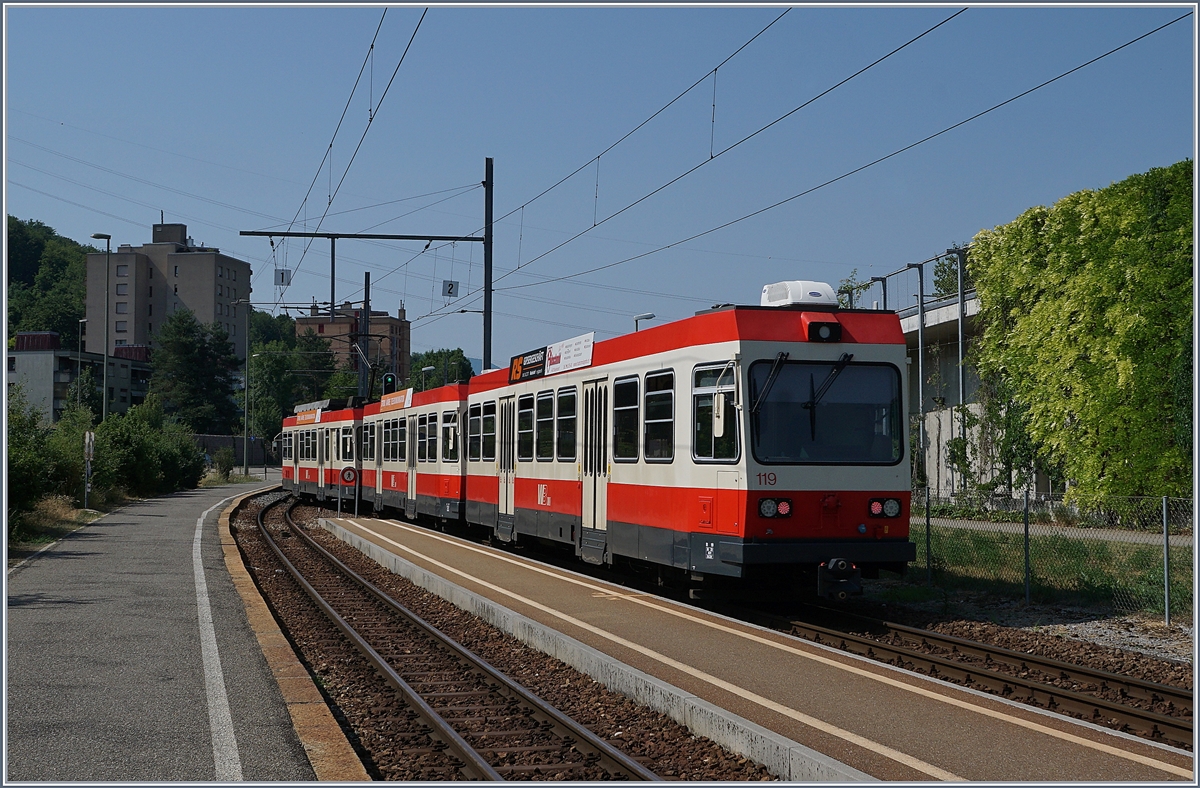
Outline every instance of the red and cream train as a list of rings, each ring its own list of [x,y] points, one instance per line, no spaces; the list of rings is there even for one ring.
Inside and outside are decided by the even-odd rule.
[[[590,334],[517,356],[506,370],[491,370],[462,383],[423,392],[399,391],[369,403],[323,401],[301,405],[283,424],[283,485],[299,495],[329,500],[339,496],[413,519],[421,515],[485,526],[501,541],[534,538],[571,545],[584,562],[612,563],[618,556],[699,582],[719,577],[788,580],[814,569],[820,593],[839,598],[861,591],[860,578],[884,569],[902,570],[916,556],[909,535],[910,481],[906,417],[907,370],[904,336],[895,312],[840,308],[828,284],[796,281],[766,286],[759,306],[723,306],[677,321],[597,343]]]

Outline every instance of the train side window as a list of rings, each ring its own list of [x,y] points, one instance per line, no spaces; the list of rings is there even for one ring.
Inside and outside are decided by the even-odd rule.
[[[735,404],[735,390],[734,371],[729,364],[696,369],[694,375],[693,400],[693,456],[698,461],[736,461],[739,457],[740,443],[738,435],[738,413]],[[724,394],[724,434],[720,437],[713,437],[713,407],[718,394]]]
[[[634,377],[615,381],[613,387],[613,424],[614,428],[613,459],[617,461],[637,461],[639,454],[638,449],[639,415],[638,379]]]
[[[364,462],[375,462],[375,457],[376,427],[374,423],[369,424],[364,424],[362,428],[361,456]]]
[[[341,453],[341,458],[344,462],[353,460],[354,448],[354,427],[344,427],[342,430]]]
[[[438,462],[438,413],[430,413],[428,416],[428,423],[427,440],[428,448],[427,455],[430,462]]]
[[[282,441],[282,458],[285,462],[291,460],[292,456],[291,448],[292,438],[292,433],[284,433]]]
[[[536,433],[535,437],[536,451],[536,456],[539,461],[549,461],[554,459],[554,394],[552,390],[538,393],[536,404]]]
[[[479,403],[468,407],[468,431],[467,452],[469,461],[477,461],[481,460],[482,436],[482,408]]]
[[[534,449],[534,395],[525,395],[518,398],[517,419],[517,459],[523,461],[529,461],[533,459]]]
[[[459,457],[459,446],[457,424],[459,414],[455,411],[447,411],[442,414],[442,433],[443,453],[442,460],[455,463]]]
[[[395,423],[394,432],[396,439],[395,460],[401,462],[407,462],[407,444],[407,434],[408,418],[400,418]]]
[[[557,456],[559,461],[574,461],[576,457],[576,416],[577,412],[576,397],[576,389],[574,387],[567,389],[558,390],[557,447]]]
[[[421,462],[427,461],[427,416],[423,414],[418,416],[417,421],[417,460]]]
[[[669,462],[673,459],[674,439],[674,374],[671,369],[661,372],[647,373],[645,380],[645,403],[644,436],[645,458],[649,461]]]
[[[496,403],[492,401],[483,404],[482,413],[482,461],[494,461],[496,457]]]

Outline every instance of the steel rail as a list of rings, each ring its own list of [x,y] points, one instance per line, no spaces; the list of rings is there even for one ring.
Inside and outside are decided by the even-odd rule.
[[[590,762],[594,762],[614,776],[645,781],[662,781],[660,777],[629,755],[614,747],[586,727],[580,724],[496,669],[484,660],[431,625],[354,571],[320,545],[290,518],[290,507],[285,513],[285,520],[292,531],[340,572],[396,615],[401,617],[438,644],[442,649],[470,670],[481,676],[494,692],[516,700],[532,710],[532,718],[573,746]],[[502,766],[502,771],[527,771],[542,767],[534,766]]]
[[[745,620],[755,619],[772,628],[781,629],[814,642],[902,667],[921,671],[932,677],[979,687],[1005,698],[1025,701],[1059,713],[1078,716],[1085,720],[1103,724],[1110,720],[1115,721],[1120,730],[1136,732],[1154,740],[1162,740],[1191,746],[1193,737],[1193,722],[1189,719],[1169,716],[1107,700],[1087,694],[957,661],[868,637],[860,636],[775,614],[741,608],[734,615]],[[994,657],[1007,650],[955,638],[942,641],[952,650],[956,641],[971,645],[975,654],[991,653]],[[910,629],[909,642],[913,639],[911,632],[921,633],[928,644],[944,637],[932,632]],[[1039,659],[1007,651],[1025,659],[1026,667],[1039,668]],[[1050,675],[1056,675],[1049,668],[1049,661],[1041,661]],[[1125,677],[1114,677],[1119,681],[1138,681]],[[885,627],[896,626],[880,621],[874,622]],[[1079,673],[1088,669],[1070,666]]]
[[[503,777],[448,724],[419,694],[415,692],[359,633],[335,611],[287,558],[271,536],[265,525],[265,512],[288,499],[282,499],[262,508],[258,514],[259,530],[263,538],[289,573],[319,608],[372,664],[390,685],[395,689],[429,729],[429,735],[444,744],[449,752],[461,762],[458,768],[467,779],[503,781]],[[285,519],[290,520],[285,510]]]

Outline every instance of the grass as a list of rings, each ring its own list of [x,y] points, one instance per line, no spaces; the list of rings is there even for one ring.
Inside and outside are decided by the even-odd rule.
[[[1030,594],[1032,601],[1097,605],[1128,611],[1162,615],[1164,608],[1162,546],[1079,539],[1060,534],[1030,536]],[[1010,597],[1025,597],[1025,547],[1023,534],[973,530],[933,525],[929,535],[934,584],[942,588],[987,591]],[[1171,550],[1170,582],[1172,615],[1190,615],[1193,603],[1192,549],[1176,547]],[[917,559],[908,576],[915,581],[926,576],[924,523],[914,523],[909,534],[917,546]]]
[[[69,495],[51,495],[40,500],[32,511],[16,515],[8,539],[8,567],[12,567],[44,547],[102,516],[103,512],[92,509],[77,509]]]

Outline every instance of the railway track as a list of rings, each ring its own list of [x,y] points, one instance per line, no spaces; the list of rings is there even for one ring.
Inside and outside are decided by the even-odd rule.
[[[863,631],[876,633],[872,638],[775,614],[740,607],[724,609],[726,614],[793,634],[815,642],[1002,696],[1190,750],[1193,737],[1193,691],[1141,680],[925,630],[837,611],[840,621],[857,620]]]
[[[568,780],[659,780],[657,775],[528,691],[425,622],[344,565],[303,532],[290,518],[291,504],[284,512],[285,527],[276,535],[266,522],[268,511],[287,502],[280,499],[258,513],[259,531],[288,573],[393,689],[395,695],[381,700],[375,714],[389,719],[394,756],[412,759],[422,779],[481,780],[545,779]]]

